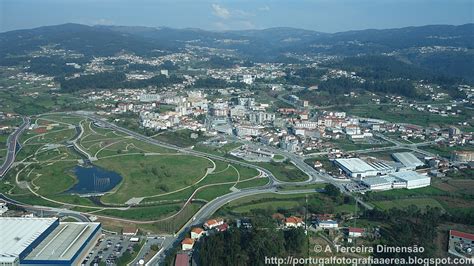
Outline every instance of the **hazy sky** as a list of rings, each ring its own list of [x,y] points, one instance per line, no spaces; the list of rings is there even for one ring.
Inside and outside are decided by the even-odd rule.
[[[0,31],[28,28],[72,22],[91,25],[100,24],[154,26],[165,26],[177,28],[191,27],[212,30],[255,29],[283,26],[302,28],[326,32],[332,32],[372,28],[391,28],[432,24],[458,24],[472,23],[474,15],[474,0],[331,0],[218,0],[212,1],[202,0],[0,0]]]

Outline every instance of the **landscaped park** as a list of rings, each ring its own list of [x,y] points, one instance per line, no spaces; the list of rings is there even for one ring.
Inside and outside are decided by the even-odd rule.
[[[23,134],[20,140],[22,147],[17,156],[16,163],[6,177],[0,183],[1,192],[10,198],[26,204],[66,208],[94,215],[113,227],[114,223],[141,222],[146,229],[173,232],[193,216],[202,205],[215,198],[236,190],[266,185],[269,181],[259,170],[238,164],[194,155],[149,144],[91,121],[83,117],[64,114],[49,114],[32,117],[32,127]]]

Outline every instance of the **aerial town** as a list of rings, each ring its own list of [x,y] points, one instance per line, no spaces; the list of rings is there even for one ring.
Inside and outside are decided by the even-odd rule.
[[[0,28],[0,211],[0,265],[313,265],[430,265],[469,265],[474,258],[474,76],[472,64],[472,15],[467,24],[387,27],[377,30],[320,31],[280,27],[251,27],[209,30],[147,26],[114,26],[110,23],[68,23],[50,26]],[[212,17],[220,19],[222,26],[237,18],[255,18],[243,3],[234,3],[242,9],[233,9],[225,2],[209,4]],[[296,3],[314,11],[319,3]],[[261,6],[258,12],[272,12],[273,7]]]

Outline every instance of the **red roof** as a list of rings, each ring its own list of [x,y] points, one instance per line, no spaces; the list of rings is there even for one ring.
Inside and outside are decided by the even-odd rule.
[[[217,227],[218,231],[222,232],[227,230],[228,228],[228,224],[226,223],[223,224]]]
[[[302,219],[298,217],[292,216],[285,219],[286,224],[287,223],[291,223],[295,224],[302,223]]]
[[[182,242],[182,244],[194,245],[192,244],[194,244],[194,240],[190,238],[185,238]]]
[[[474,241],[474,234],[467,233],[454,230],[450,230],[450,235],[452,236],[468,239]]]
[[[349,230],[349,232],[358,233],[362,233],[366,230],[363,228],[358,228],[350,227]]]
[[[197,234],[201,234],[204,230],[202,228],[196,227],[192,229],[192,233],[193,232]]]
[[[175,266],[189,266],[189,262],[190,260],[188,254],[184,253],[180,253],[176,255],[175,264]]]

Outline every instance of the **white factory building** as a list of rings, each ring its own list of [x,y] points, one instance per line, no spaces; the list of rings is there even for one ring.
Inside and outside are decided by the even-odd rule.
[[[346,158],[344,159],[336,159],[335,162],[347,175],[353,178],[363,178],[373,176],[381,175],[390,173],[396,170],[391,166],[383,162],[372,162],[368,163],[358,158]]]
[[[404,171],[400,172],[396,172],[389,175],[397,179],[401,180],[406,183],[406,188],[411,189],[425,187],[430,185],[431,179],[430,177],[426,175],[422,175],[414,171]]]
[[[88,252],[94,245],[96,241],[101,234],[101,227],[100,223],[67,222],[59,222],[59,218],[30,218],[8,217],[2,217],[0,220],[0,265],[4,266],[29,265],[79,265]]]
[[[409,152],[402,152],[398,153],[393,153],[392,156],[396,161],[401,163],[402,165],[403,163],[404,168],[408,170],[414,170],[418,167],[424,165],[424,163],[416,157],[413,153]]]
[[[394,189],[401,188],[413,189],[418,188],[425,187],[430,185],[431,178],[426,175],[422,175],[414,171],[403,171],[399,172],[395,172],[384,176],[370,177],[362,179],[361,182],[364,186],[368,187],[371,190],[378,191]]]

